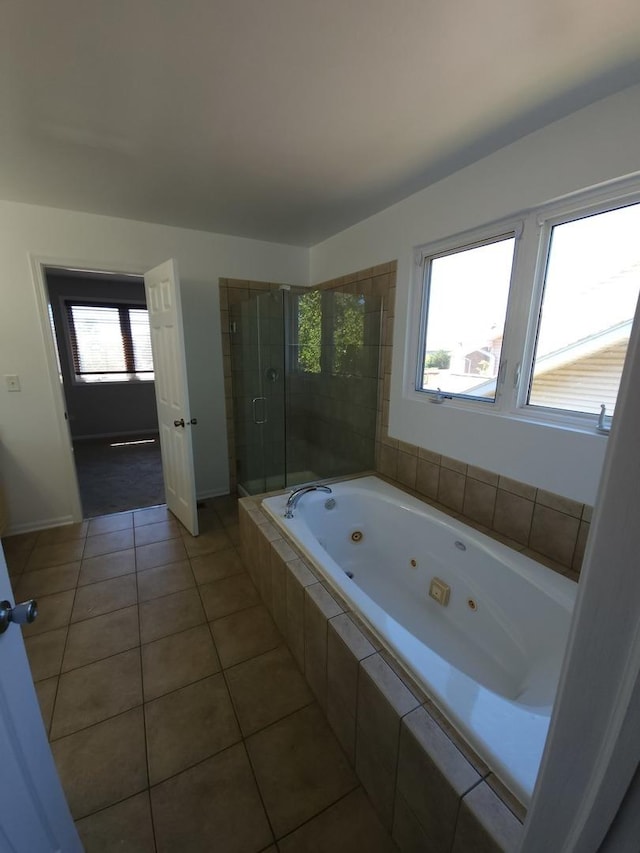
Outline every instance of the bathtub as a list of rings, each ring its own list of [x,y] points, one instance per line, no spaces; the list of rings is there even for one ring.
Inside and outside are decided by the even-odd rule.
[[[365,621],[493,771],[526,806],[531,798],[548,728],[577,588],[575,583],[372,476],[331,484],[332,495],[314,491],[303,496],[290,519],[284,518],[286,495],[263,499],[263,507],[334,588]],[[446,607],[428,594],[434,577],[450,588]]]

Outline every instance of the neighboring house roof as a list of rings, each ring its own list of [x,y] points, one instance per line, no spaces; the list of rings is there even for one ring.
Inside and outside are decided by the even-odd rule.
[[[557,350],[538,357],[536,373],[538,375],[557,369],[565,365],[588,357],[612,346],[623,340],[628,340],[633,320],[629,319],[617,325],[594,334],[589,337],[563,347]]]

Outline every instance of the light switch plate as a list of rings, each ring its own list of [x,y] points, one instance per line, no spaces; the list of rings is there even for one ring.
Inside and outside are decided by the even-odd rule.
[[[5,375],[6,386],[8,391],[20,391],[21,389],[19,377],[18,375]]]

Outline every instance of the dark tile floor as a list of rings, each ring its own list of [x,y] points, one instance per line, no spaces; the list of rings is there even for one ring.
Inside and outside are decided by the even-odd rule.
[[[183,851],[314,853],[380,853],[394,849],[243,566],[238,553],[237,505],[229,497],[211,500],[200,516],[202,535],[194,539],[161,507],[100,517],[81,524],[3,540],[17,600],[38,597],[39,619],[23,632],[43,715],[61,779],[86,850],[140,853]]]

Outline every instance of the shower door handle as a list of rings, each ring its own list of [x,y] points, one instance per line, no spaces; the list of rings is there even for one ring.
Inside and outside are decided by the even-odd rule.
[[[263,396],[252,398],[252,404],[253,420],[255,424],[263,424],[268,421],[267,412],[267,398]],[[257,403],[262,402],[263,406],[262,413],[262,417],[260,420],[257,416]]]

